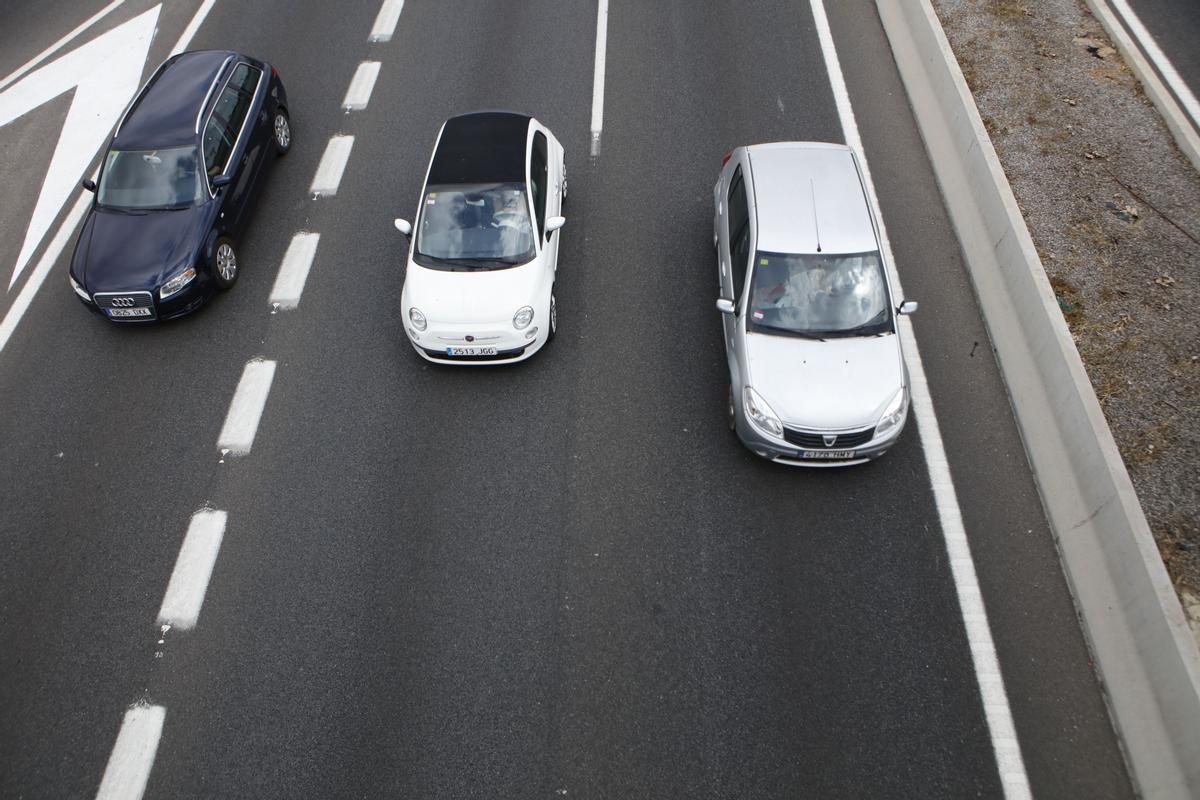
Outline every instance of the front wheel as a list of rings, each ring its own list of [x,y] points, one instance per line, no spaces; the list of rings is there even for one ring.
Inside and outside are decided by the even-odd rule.
[[[217,241],[213,259],[213,274],[217,286],[223,290],[231,288],[236,281],[239,273],[239,266],[236,251],[231,241],[223,237]]]
[[[730,384],[728,392],[727,409],[727,419],[729,427],[731,431],[736,431],[736,409],[734,401],[734,397],[732,384]]]
[[[557,326],[556,299],[553,293],[552,293],[549,311],[549,315],[547,340],[547,344],[555,338]]]
[[[292,133],[290,127],[290,121],[286,111],[282,108],[278,108],[275,113],[273,121],[273,132],[275,147],[278,155],[282,156],[287,154],[290,149],[292,141]]]

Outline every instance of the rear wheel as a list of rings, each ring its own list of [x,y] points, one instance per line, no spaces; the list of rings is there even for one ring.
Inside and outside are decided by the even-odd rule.
[[[223,237],[217,241],[213,259],[213,274],[217,286],[222,289],[229,289],[236,282],[239,272],[239,266],[236,251],[231,241]]]
[[[290,127],[290,121],[286,111],[281,107],[276,110],[273,122],[273,132],[275,147],[278,155],[282,156],[287,154],[290,150],[292,139],[292,133]]]

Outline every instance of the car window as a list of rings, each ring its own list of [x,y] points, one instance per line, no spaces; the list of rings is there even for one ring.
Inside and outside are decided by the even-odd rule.
[[[214,108],[213,118],[219,118],[225,125],[226,133],[231,140],[236,142],[237,137],[247,113],[251,98],[232,85],[228,85],[221,93]]]
[[[827,336],[871,336],[892,331],[892,318],[880,253],[876,251],[846,254],[793,254],[758,251],[755,257],[747,310],[750,329],[756,332],[788,335]]]
[[[137,210],[179,208],[192,205],[201,199],[201,183],[199,179],[198,153],[194,146],[167,149],[130,151],[112,150],[107,153],[97,192],[97,201],[102,207],[126,210]]]
[[[232,150],[234,142],[229,136],[226,124],[214,116],[207,124],[204,131],[203,142],[204,159],[208,177],[212,178],[223,173]]]
[[[262,71],[246,63],[240,63],[235,69],[230,81],[229,85],[237,88],[244,92],[251,100],[256,90]]]
[[[524,185],[517,183],[494,183],[490,184],[446,184],[428,186],[417,227],[414,257],[418,264],[435,269],[456,270],[485,270],[500,269],[528,262],[534,257],[534,232]]]
[[[729,242],[731,262],[730,266],[734,296],[735,300],[743,290],[749,258],[749,212],[745,187],[741,169],[739,164],[731,178],[728,201]]]
[[[548,180],[547,167],[548,163],[547,146],[547,140],[544,134],[539,131],[534,133],[530,161],[530,181],[537,226],[538,231],[545,231],[545,220],[546,198],[548,190]]]

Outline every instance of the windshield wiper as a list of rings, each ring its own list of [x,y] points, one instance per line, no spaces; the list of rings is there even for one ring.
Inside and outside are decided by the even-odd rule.
[[[824,337],[825,332],[817,333],[768,325],[761,323],[752,322],[752,329],[762,329],[767,332],[776,333],[780,335],[795,337],[824,342],[826,340]]]

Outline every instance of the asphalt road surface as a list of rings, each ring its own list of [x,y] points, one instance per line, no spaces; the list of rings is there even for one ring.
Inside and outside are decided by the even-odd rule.
[[[1134,18],[1121,14],[1125,25],[1182,107],[1191,117],[1193,126],[1200,131],[1200,112],[1197,108],[1195,98],[1200,96],[1200,36],[1200,4],[1192,0],[1126,0]],[[1155,45],[1178,75],[1178,82],[1163,73],[1163,63],[1152,53]],[[1148,35],[1133,27],[1131,19],[1136,19]]]
[[[885,459],[849,470],[798,471],[761,462],[724,427],[725,369],[711,240],[711,189],[723,153],[738,144],[785,139],[845,140],[809,2],[612,2],[608,12],[601,154],[590,158],[597,10],[595,2],[407,2],[389,40],[369,42],[380,0],[351,3],[216,0],[189,46],[239,49],[275,63],[289,91],[296,144],[272,176],[240,253],[244,273],[234,289],[186,320],[150,327],[112,326],[83,309],[66,284],[69,243],[35,292],[35,267],[79,193],[74,191],[0,305],[11,327],[0,362],[0,797],[93,797],[116,773],[125,714],[162,708],[161,736],[150,736],[146,797],[951,798],[1005,796],[931,485],[927,448],[914,420]],[[1128,778],[953,233],[871,1],[829,2],[829,19],[907,296],[922,304],[914,323],[1033,796],[1130,798]],[[435,133],[446,116],[486,107],[532,112],[565,143],[570,183],[558,281],[559,339],[526,364],[479,371],[428,366],[408,347],[398,306],[405,244],[391,219],[412,216]],[[73,95],[67,92],[0,127],[0,289],[10,280]],[[228,522],[195,628],[162,632],[156,618],[194,511],[225,510]],[[0,74],[8,75],[103,7],[101,0],[8,0],[0,33]],[[258,357],[277,365],[250,454],[222,457],[216,443],[245,364]],[[322,237],[298,308],[271,313],[270,288],[293,235],[302,230]],[[170,51],[201,3],[171,0],[161,6],[142,78]],[[308,190],[328,140],[337,133],[356,137],[336,195],[314,198]],[[128,0],[26,74],[156,7]],[[382,64],[368,107],[347,114],[340,106],[360,61]]]

